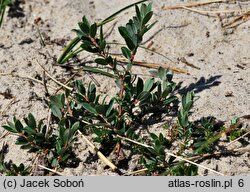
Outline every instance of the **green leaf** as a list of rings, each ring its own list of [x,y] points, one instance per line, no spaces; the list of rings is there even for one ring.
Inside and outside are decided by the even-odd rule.
[[[94,101],[96,98],[96,88],[95,84],[90,83],[88,88],[88,92],[87,96],[89,100],[89,102],[94,102]]]
[[[120,79],[116,79],[115,82],[116,86],[120,89],[121,89],[121,80]]]
[[[106,43],[107,44],[105,40],[100,40],[99,46],[100,46],[101,51],[104,51],[106,47]]]
[[[57,167],[59,164],[58,160],[55,158],[52,160],[51,166],[53,167]]]
[[[176,100],[177,100],[179,99],[175,96],[172,96],[168,98],[163,101],[163,102],[165,105],[170,103]]]
[[[72,31],[76,33],[77,37],[80,39],[82,39],[83,35],[84,37],[85,35],[81,30],[73,29]]]
[[[95,38],[97,31],[97,24],[95,23],[91,25],[90,30],[90,36],[94,38]]]
[[[140,94],[143,90],[144,84],[143,80],[139,77],[138,78],[138,79],[136,87],[137,94]]]
[[[99,137],[103,136],[102,135],[102,131],[99,129],[95,127],[92,128],[92,129],[95,134]]]
[[[63,156],[61,160],[61,162],[63,162],[67,160],[70,156],[70,154],[67,154],[63,155]]]
[[[110,64],[111,64],[115,63],[113,62],[113,58],[110,56],[109,55],[106,59],[106,62]]]
[[[97,114],[97,113],[96,109],[89,104],[87,103],[82,103],[82,105],[85,109],[91,113],[96,114]]]
[[[121,26],[121,27],[118,28],[119,32],[124,39],[129,49],[132,51],[134,50],[136,45],[134,43],[131,36],[130,35],[126,27]]]
[[[131,60],[132,54],[131,56],[131,51],[127,48],[126,47],[122,47],[121,50],[122,50],[122,54],[129,60]]]
[[[62,149],[60,143],[61,142],[56,142],[56,148],[58,155]]]
[[[141,17],[144,18],[147,12],[147,5],[144,3],[143,3],[140,8]]]
[[[187,111],[189,111],[193,104],[193,102],[194,92],[188,92],[184,97],[183,95],[182,102],[183,109],[185,109]]]
[[[157,141],[158,137],[156,134],[152,133],[150,133],[151,138],[155,141],[156,139]]]
[[[106,113],[106,109],[105,105],[97,105],[95,108],[95,109],[99,115],[100,114],[105,115]]]
[[[51,111],[54,116],[59,118],[60,120],[62,117],[62,113],[60,109],[57,105],[51,105],[50,107]]]
[[[153,12],[151,11],[152,12],[148,12],[143,19],[142,24],[143,25],[144,25],[152,18]]]
[[[79,26],[82,31],[86,34],[88,35],[90,32],[90,25],[86,17],[84,16],[83,15],[82,22],[79,23]]]
[[[164,90],[161,96],[162,98],[166,98],[172,90],[172,89],[171,85],[168,85]]]
[[[82,69],[85,71],[91,72],[96,74],[100,74],[108,77],[115,78],[116,76],[108,72],[98,69],[94,67],[84,66],[82,66]]]
[[[75,83],[76,86],[78,91],[83,95],[87,94],[86,93],[86,90],[82,82],[82,80],[76,80]]]
[[[29,127],[25,127],[24,130],[26,132],[29,134],[31,134],[35,135],[36,133],[37,132],[33,129]]]
[[[95,61],[97,64],[106,65],[108,64],[106,60],[101,58],[97,58],[96,60],[95,58]]]
[[[71,131],[74,135],[75,133],[79,128],[80,124],[79,122],[75,122],[72,127],[71,130]]]
[[[85,41],[82,45],[81,43],[81,47],[86,51],[92,53],[97,53],[100,51],[98,49],[91,44],[86,42]]]
[[[16,129],[14,124],[10,122],[8,122],[8,125],[3,125],[2,127],[8,131],[12,133],[18,133],[18,131]]]
[[[158,75],[161,80],[165,81],[166,79],[167,72],[166,71],[163,67],[159,67],[158,71]]]
[[[106,117],[108,117],[109,116],[111,111],[112,111],[115,100],[116,99],[111,99],[109,103],[108,108],[106,112]]]
[[[150,92],[146,91],[142,91],[138,96],[137,98],[140,102],[141,101],[148,99],[149,95],[150,97]]]
[[[28,144],[27,138],[26,140],[24,137],[18,137],[15,143],[17,145],[24,145]]]
[[[150,91],[153,86],[154,82],[154,79],[152,78],[148,79],[147,79],[143,88],[143,91]]]
[[[182,110],[178,112],[178,120],[182,128],[183,126],[183,128],[186,127],[187,127],[188,123],[188,113],[189,112],[185,111]]]
[[[30,112],[28,115],[28,126],[33,129],[35,129],[37,127],[35,118],[34,117]]]
[[[21,122],[19,121],[21,120],[16,120],[15,123],[15,127],[16,129],[19,133],[23,131],[23,126]]]
[[[136,5],[135,7],[136,11],[136,15],[139,21],[141,21],[141,16],[140,11],[138,6]]]

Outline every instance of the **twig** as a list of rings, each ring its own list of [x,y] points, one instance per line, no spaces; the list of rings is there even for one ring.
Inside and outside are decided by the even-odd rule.
[[[47,124],[46,128],[47,127],[46,129],[45,138],[48,138],[49,134],[51,131],[50,121],[51,119],[51,109],[49,109],[48,112]]]
[[[45,78],[45,71],[43,71],[43,83],[45,90],[45,95],[49,96],[50,95],[48,90]]]
[[[192,2],[180,5],[170,6],[163,6],[162,8],[163,10],[174,9],[180,9],[184,7],[182,6],[187,7],[195,7],[209,4],[216,3],[221,3],[230,1],[228,0],[208,0],[210,1],[196,2]]]
[[[4,132],[0,138],[0,140],[4,138],[5,137],[10,134],[10,132],[6,132],[5,130],[5,134]]]
[[[109,160],[92,144],[78,129],[78,132],[81,136],[87,143],[97,154],[102,161],[107,165],[114,171],[118,170],[117,169],[117,167]]]
[[[187,72],[183,70],[178,68],[170,67],[169,65],[165,65],[154,63],[149,63],[138,61],[133,61],[133,64],[139,66],[149,68],[154,68],[156,69],[160,67],[167,68],[168,68],[177,73],[182,73],[187,74]],[[118,57],[114,57],[117,61],[122,62],[126,62],[128,61],[124,58]]]
[[[237,17],[232,21],[223,26],[223,27],[227,28],[231,28],[236,27],[241,24],[247,21],[248,19],[249,21],[250,14],[250,10],[247,11],[241,15]],[[240,23],[236,23],[241,20],[242,20],[244,21]]]
[[[227,144],[226,146],[228,146],[236,142],[249,134],[250,134],[250,129],[249,131],[236,139]]]
[[[183,9],[189,10],[195,12],[202,14],[211,14],[226,13],[240,12],[244,11],[242,12],[248,12],[248,10],[212,10],[214,11],[201,10],[190,8],[183,6]]]
[[[250,146],[247,146],[247,147],[236,149],[234,149],[234,151],[241,152],[241,153],[250,152]]]
[[[41,165],[39,165],[37,166],[41,168],[49,171],[57,174],[57,175],[64,176],[65,176],[65,175],[57,171],[46,167]]]
[[[129,175],[133,175],[142,173],[148,170],[148,168],[143,168],[145,169],[142,169],[135,171],[125,173],[124,176]]]
[[[8,73],[0,73],[0,75],[5,76],[9,75],[10,76],[19,78],[28,79],[34,81],[43,85],[43,81],[39,80],[29,76],[23,76],[18,74]],[[47,84],[47,87],[49,87],[54,90],[58,89],[57,88],[51,85]]]
[[[216,14],[220,13],[229,13],[238,12],[242,12],[242,10],[217,10],[211,11],[201,10],[190,8],[185,6],[181,7],[186,10],[187,10],[198,13],[203,15],[214,14],[215,14],[214,16],[216,16]],[[248,12],[248,10],[245,10],[245,12]]]
[[[0,116],[4,115],[8,108],[14,103],[15,103],[16,99],[16,97],[14,97],[7,105],[0,113]]]
[[[206,169],[210,171],[219,175],[220,175],[224,176],[225,175],[212,169],[205,166],[201,165],[189,160],[182,157],[181,157],[169,152],[166,152],[167,155],[172,156],[182,161],[188,162],[189,163],[195,165],[204,169]],[[131,139],[120,136],[116,136],[118,137],[125,140],[132,142],[138,145],[140,145],[144,147],[153,149],[153,147],[145,144],[140,143],[136,141],[131,140]]]
[[[37,64],[44,70],[48,77],[49,77],[55,82],[61,86],[71,91],[74,89],[64,84],[52,77],[46,69],[36,60]]]

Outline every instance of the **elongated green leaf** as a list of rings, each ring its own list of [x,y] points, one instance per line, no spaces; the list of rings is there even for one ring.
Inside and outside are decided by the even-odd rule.
[[[150,97],[150,92],[146,91],[142,91],[138,96],[137,98],[140,102],[141,101],[148,99],[149,95]]]
[[[37,125],[36,126],[36,121],[34,117],[30,112],[28,115],[28,126],[33,129],[35,129]]]
[[[108,64],[106,60],[102,58],[99,58],[95,59],[95,61],[97,64],[106,65]]]
[[[111,111],[112,111],[115,100],[113,99],[111,99],[109,103],[108,108],[106,112],[106,116],[108,117],[109,116]]]
[[[161,80],[165,81],[166,79],[166,77],[167,73],[165,69],[161,67],[159,67],[158,71],[158,75]]]
[[[153,14],[152,10],[151,12],[148,12],[143,19],[142,24],[143,25],[144,25],[152,18]]]
[[[18,132],[15,127],[15,124],[12,122],[8,121],[7,125],[6,125],[1,126],[8,131],[14,133],[18,133]],[[13,121],[15,121],[14,119]]]
[[[16,120],[15,123],[15,127],[16,129],[19,133],[22,132],[23,128],[23,126],[21,122],[19,121],[21,120]]]
[[[29,134],[36,134],[36,131],[33,129],[29,127],[25,127],[24,130],[26,132]]]
[[[112,74],[99,69],[93,67],[83,66],[82,65],[82,69],[85,71],[93,72],[94,73],[103,75],[108,77],[115,78],[116,78],[116,76]]]
[[[90,30],[90,36],[94,38],[96,36],[97,30],[97,24],[95,23],[91,25]]]
[[[163,102],[165,105],[170,103],[176,100],[177,100],[179,99],[175,96],[171,96],[173,97],[170,97],[164,100]]]
[[[97,113],[96,109],[89,104],[87,103],[82,103],[82,105],[85,109],[91,113],[96,114],[97,114]]]
[[[82,82],[82,80],[77,80],[76,79],[75,84],[79,92],[83,95],[85,95],[86,94],[86,90]]]
[[[129,60],[131,60],[132,54],[131,56],[131,51],[127,48],[126,47],[122,47],[121,49],[124,56]]]
[[[144,85],[143,90],[144,91],[150,91],[153,86],[154,82],[154,79],[152,78],[148,79],[147,79]]]
[[[157,141],[158,137],[156,134],[152,133],[150,133],[151,138],[155,141],[156,139]]]
[[[79,122],[75,122],[72,127],[71,130],[71,131],[73,134],[79,129],[80,123]]]
[[[15,143],[17,145],[24,145],[28,144],[28,141],[23,137],[18,137]]]
[[[60,118],[58,119],[62,118],[62,113],[59,107],[55,105],[51,105],[50,107],[51,111],[54,116]]]
[[[128,31],[126,27],[125,27],[122,26],[118,28],[119,32],[124,39],[129,49],[132,51],[134,50],[136,45],[134,44],[133,40]]]

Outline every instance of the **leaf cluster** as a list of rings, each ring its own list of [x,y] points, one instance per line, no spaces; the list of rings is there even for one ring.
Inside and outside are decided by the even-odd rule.
[[[8,122],[7,125],[4,125],[3,128],[12,133],[16,134],[17,136],[16,144],[21,146],[21,149],[26,149],[30,152],[44,153],[48,157],[52,155],[52,158],[48,158],[53,166],[54,167],[58,166],[61,163],[66,162],[72,152],[71,148],[74,140],[75,140],[75,134],[79,127],[79,122],[72,125],[68,122],[64,121],[62,118],[57,127],[58,133],[52,131],[48,129],[46,125],[44,125],[42,121],[37,122],[34,116],[30,113],[24,120],[25,124],[24,124],[19,120],[14,117],[12,122]]]

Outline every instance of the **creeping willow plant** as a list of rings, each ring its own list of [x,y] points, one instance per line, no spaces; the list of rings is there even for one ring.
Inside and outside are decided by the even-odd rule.
[[[137,76],[132,74],[133,62],[138,49],[143,41],[143,36],[156,24],[149,22],[153,15],[151,3],[137,6],[145,0],[128,6],[112,15],[100,23],[90,23],[85,15],[78,24],[79,28],[72,30],[78,35],[69,44],[58,60],[59,65],[65,63],[70,59],[83,51],[85,51],[96,55],[95,63],[103,66],[102,70],[101,68],[90,66],[82,66],[83,70],[104,75],[118,87],[118,92],[110,100],[100,99],[102,95],[98,95],[96,86],[92,83],[86,85],[81,80],[77,80],[72,84],[74,90],[67,90],[63,93],[51,96],[49,104],[53,117],[54,131],[41,121],[37,123],[33,115],[31,114],[24,118],[25,124],[16,118],[3,127],[18,136],[16,143],[22,148],[45,155],[47,165],[51,167],[57,167],[65,165],[73,153],[72,146],[75,142],[77,130],[85,134],[94,134],[94,141],[100,143],[102,149],[108,154],[116,149],[118,159],[120,149],[123,148],[124,143],[120,140],[126,138],[128,142],[126,147],[130,150],[132,155],[137,154],[141,157],[139,161],[140,166],[146,167],[149,175],[153,173],[165,175],[197,175],[197,166],[184,163],[183,161],[176,161],[175,157],[168,157],[166,150],[171,148],[173,142],[178,142],[177,155],[190,156],[207,152],[211,144],[218,139],[221,133],[214,132],[214,125],[208,118],[201,121],[199,126],[202,127],[196,129],[195,124],[188,120],[189,112],[193,105],[194,93],[190,92],[183,96],[181,102],[181,107],[177,113],[177,123],[167,127],[168,138],[163,132],[158,135],[150,133],[146,139],[141,137],[141,130],[137,127],[148,113],[163,112],[167,113],[173,108],[169,107],[179,102],[175,94],[176,84],[172,81],[173,75],[171,71],[161,67],[153,72],[156,77],[145,80]],[[126,26],[121,26],[117,29],[125,42],[125,46],[121,47],[121,53],[127,60],[127,65],[122,65],[107,52],[107,42],[104,37],[103,32],[103,25],[111,21],[122,11],[135,5],[136,15],[127,22]],[[138,143],[146,143],[147,145],[140,144]]]

